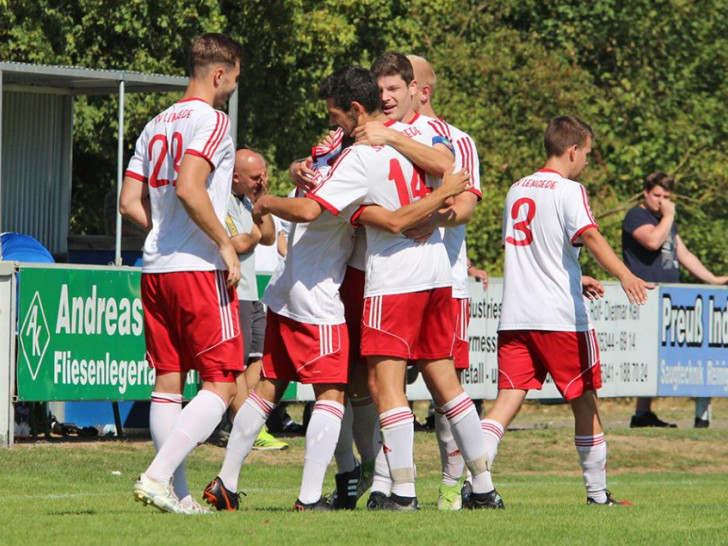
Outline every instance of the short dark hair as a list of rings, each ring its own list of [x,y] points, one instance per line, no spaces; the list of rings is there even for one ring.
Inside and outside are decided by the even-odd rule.
[[[661,172],[654,172],[646,176],[644,183],[644,190],[648,192],[658,185],[668,192],[672,192],[674,187],[674,179],[668,174]]]
[[[377,79],[387,76],[400,75],[404,81],[408,86],[414,79],[414,71],[410,61],[405,55],[392,51],[385,53],[375,60],[371,67],[371,70]]]
[[[594,134],[592,128],[587,124],[575,116],[560,116],[552,118],[547,128],[544,137],[544,144],[547,157],[557,157],[562,155],[570,146],[575,145],[581,147],[585,145],[588,137],[594,139]]]
[[[242,46],[237,42],[226,35],[213,33],[209,33],[200,36],[194,40],[189,49],[188,56],[188,68],[190,77],[194,77],[198,75],[198,71],[214,64],[222,64],[232,68],[242,57]]]
[[[360,66],[348,66],[338,70],[324,79],[319,90],[319,99],[332,99],[336,107],[340,108],[346,112],[350,111],[352,102],[356,102],[362,105],[367,113],[371,114],[381,110],[381,95],[374,76],[372,72]]]

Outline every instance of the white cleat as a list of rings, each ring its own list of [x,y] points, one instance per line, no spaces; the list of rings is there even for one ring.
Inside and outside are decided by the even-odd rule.
[[[170,485],[154,481],[148,478],[143,472],[134,484],[133,493],[135,500],[146,505],[151,505],[161,511],[184,514],[190,513],[181,504],[178,498],[173,491]]]

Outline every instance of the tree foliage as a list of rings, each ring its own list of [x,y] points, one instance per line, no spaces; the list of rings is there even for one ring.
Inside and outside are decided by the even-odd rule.
[[[439,0],[280,0],[276,1],[224,0],[106,2],[102,0],[8,0],[0,21],[0,59],[26,62],[184,74],[186,48],[195,35],[209,31],[225,32],[242,41],[246,50],[240,84],[238,142],[260,149],[272,161],[275,192],[286,192],[286,169],[293,159],[307,155],[309,148],[326,129],[326,114],[315,94],[322,77],[346,63],[367,66],[388,48],[428,57],[437,72],[436,112],[472,135],[479,148],[485,194],[467,231],[471,258],[494,274],[501,274],[500,221],[503,198],[511,182],[537,169],[543,161],[542,135],[549,118],[566,112],[580,116],[596,129],[592,166],[582,176],[604,234],[618,250],[621,219],[640,192],[644,175],[659,169],[677,177],[678,227],[688,246],[713,269],[728,272],[725,210],[728,191],[726,164],[728,121],[722,110],[727,98],[728,4],[725,0],[654,0],[575,2]],[[92,233],[100,229],[98,196],[108,191],[115,177],[116,102],[112,97],[80,100],[76,112],[73,230]],[[144,122],[171,98],[151,95],[129,97],[126,133],[129,151]],[[586,271],[597,272],[593,260],[585,260]]]

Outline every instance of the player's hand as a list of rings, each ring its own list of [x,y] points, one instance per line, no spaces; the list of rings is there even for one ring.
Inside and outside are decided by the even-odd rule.
[[[335,139],[336,131],[330,130],[326,136],[318,144],[318,146],[324,148],[328,149],[332,147],[334,143]]]
[[[724,285],[728,284],[728,276],[717,276],[716,275],[715,280],[712,284],[720,285]]]
[[[267,171],[265,171],[262,177],[260,182],[254,187],[249,198],[254,205],[263,195],[267,194],[269,175]]]
[[[397,132],[386,127],[381,122],[373,121],[369,121],[365,125],[357,127],[350,136],[354,137],[357,144],[374,145],[388,145],[390,137]]]
[[[647,290],[651,290],[655,288],[654,284],[649,283],[630,273],[620,281],[623,289],[631,303],[642,305],[647,301]]]
[[[240,264],[236,251],[229,241],[220,247],[219,251],[228,270],[227,286],[233,288],[237,286],[241,278]]]
[[[474,278],[481,281],[483,289],[485,290],[487,289],[489,280],[487,272],[485,270],[479,269],[471,265],[468,269],[468,274]]]
[[[423,243],[427,241],[434,232],[436,228],[432,217],[428,217],[403,232],[406,237],[411,239],[418,243]]]
[[[305,191],[310,191],[316,187],[315,179],[316,173],[312,170],[313,162],[311,156],[302,161],[296,161],[292,163],[289,169],[289,177],[294,184],[299,188]]]
[[[582,292],[585,297],[590,300],[595,300],[599,299],[604,296],[605,292],[602,283],[598,280],[588,276],[583,275],[581,279]]]
[[[270,196],[266,194],[259,197],[254,204],[253,211],[253,219],[255,224],[260,225],[263,223],[262,217],[268,214],[268,210],[266,206]]]
[[[663,216],[670,216],[674,217],[675,213],[675,203],[668,199],[661,201],[660,207],[660,211]]]
[[[440,188],[450,197],[455,197],[471,187],[470,180],[470,175],[468,171],[464,169],[454,173],[454,164],[451,169],[444,174]]]

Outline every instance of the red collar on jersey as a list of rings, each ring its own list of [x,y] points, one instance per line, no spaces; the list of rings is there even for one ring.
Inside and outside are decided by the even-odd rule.
[[[205,103],[208,104],[204,99],[196,97],[190,97],[192,98],[182,99],[176,102],[180,103],[184,103],[194,101],[200,101]]]
[[[408,121],[403,123],[410,124],[413,124],[420,116],[419,112],[415,112],[413,118]]]
[[[553,169],[543,168],[544,169],[539,169],[538,172],[549,173],[553,173],[557,174],[563,178],[563,176],[557,171]]]
[[[385,127],[389,127],[395,123],[396,123],[396,120],[389,119],[384,124]]]

